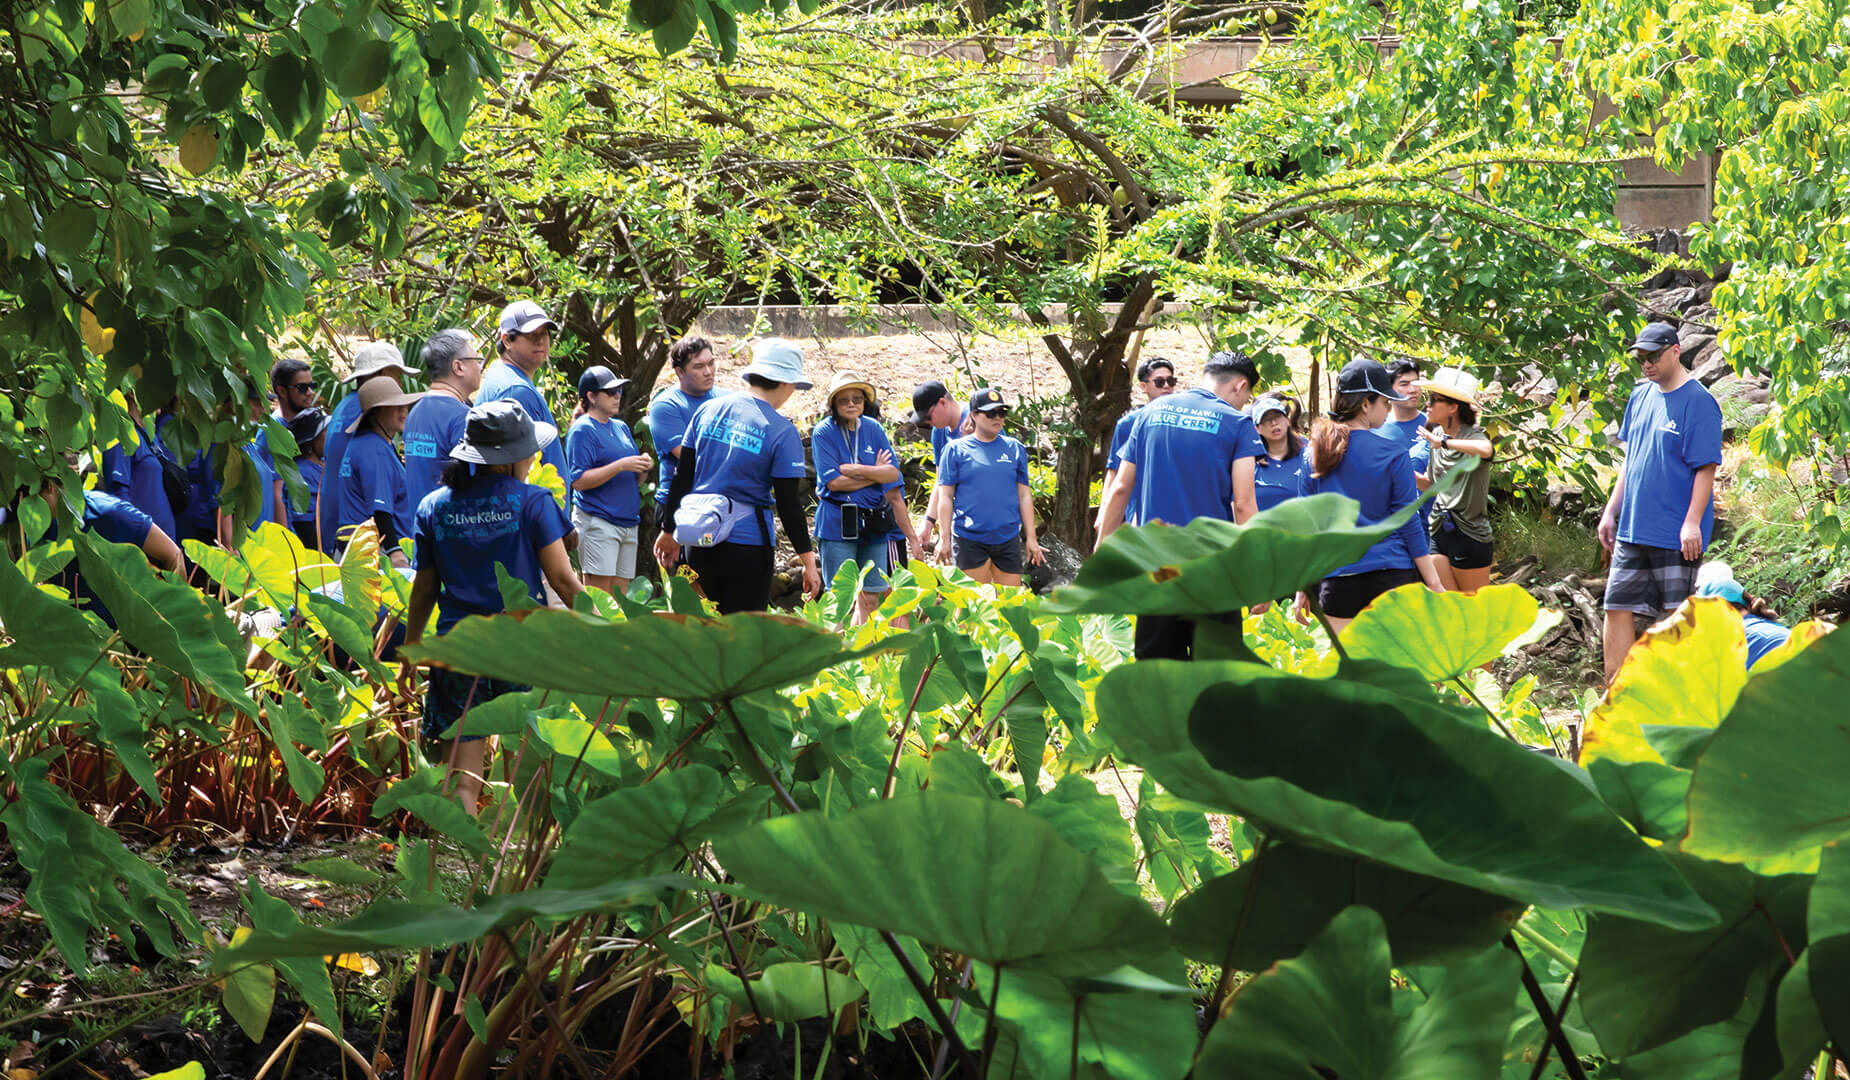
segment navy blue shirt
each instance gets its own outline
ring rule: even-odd
[[[1722,416],[1719,406],[1707,389],[1692,377],[1667,395],[1652,381],[1643,381],[1635,388],[1625,408],[1618,438],[1625,449],[1623,498],[1617,521],[1617,539],[1631,544],[1670,549],[1680,548],[1680,529],[1690,503],[1696,469],[1721,462]],[[1705,550],[1711,538],[1714,508],[1712,495],[1701,518],[1701,537]]]
[[[1250,418],[1204,388],[1198,387],[1166,395],[1142,409],[1120,454],[1121,461],[1135,465],[1139,515],[1132,523],[1145,524],[1158,521],[1181,526],[1201,516],[1232,521],[1232,464],[1240,458],[1264,456],[1265,446]]]
[[[1259,456],[1255,463],[1255,490],[1257,509],[1262,512],[1299,495],[1306,464],[1305,456],[1301,452],[1281,459],[1274,459],[1268,454]]]
[[[416,564],[420,571],[435,570],[440,583],[437,631],[444,634],[466,615],[493,615],[505,610],[494,567],[498,564],[512,577],[525,583],[534,603],[545,603],[539,552],[571,531],[551,492],[504,474],[491,474],[465,486],[461,493],[443,485],[426,497],[417,510],[415,534]]]
[[[85,506],[80,529],[108,543],[127,544],[140,549],[156,524],[148,515],[128,501],[97,490],[87,490],[83,493]],[[112,629],[117,626],[112,614],[83,580],[76,561],[72,560],[57,576],[58,583],[71,592],[78,606],[93,613]],[[45,538],[45,543],[57,540],[57,524],[55,519]]]
[[[715,388],[702,395],[690,396],[677,385],[658,395],[651,401],[648,411],[649,431],[658,455],[659,477],[654,497],[657,504],[665,504],[678,462],[672,451],[681,446],[693,415],[702,404],[716,397],[729,396],[732,392]]]
[[[1360,504],[1357,526],[1375,525],[1418,498],[1412,463],[1400,438],[1387,438],[1372,430],[1353,430],[1350,434],[1343,461],[1329,477],[1313,477],[1308,461],[1310,449],[1305,447],[1306,464],[1302,476],[1301,494],[1308,495],[1330,492],[1346,495]],[[1328,576],[1346,576],[1387,569],[1414,569],[1414,559],[1430,554],[1428,534],[1417,514],[1391,534],[1376,542],[1358,561],[1331,572]]]
[[[176,534],[175,517],[165,491],[163,470],[157,451],[157,437],[151,435],[139,420],[133,424],[138,441],[132,450],[123,441],[103,451],[99,476],[99,488],[105,493],[127,502],[146,515],[170,537]]]
[[[330,549],[339,551],[338,527],[341,523],[342,485],[346,450],[351,438],[346,429],[361,416],[357,392],[350,392],[334,406],[325,438],[323,483],[320,490],[317,516],[323,545]]]
[[[696,473],[691,491],[727,495],[733,502],[768,509],[773,505],[772,479],[804,477],[808,471],[801,438],[793,423],[763,401],[747,393],[712,397],[696,411],[681,444],[696,449]],[[735,525],[728,541],[748,546],[772,543],[765,530],[766,514],[755,513]]]
[[[1123,447],[1128,441],[1140,412],[1133,410],[1125,414],[1116,422],[1108,452],[1107,472],[1113,472],[1121,468]],[[1139,485],[1133,485],[1130,490],[1124,520],[1128,522],[1134,522],[1138,519]]]
[[[408,496],[404,466],[392,444],[375,430],[368,429],[353,437],[346,449],[341,471],[340,506],[337,535],[343,543],[350,527],[372,519],[374,513],[384,511],[392,517],[401,539],[411,537],[413,523]]]
[[[296,459],[297,469],[305,485],[312,492],[318,491],[322,482],[324,470],[322,460],[303,456]],[[316,517],[312,498],[307,508],[301,509],[292,509],[290,516],[292,524],[306,524],[314,522]]]
[[[404,461],[409,504],[413,507],[420,505],[424,497],[441,485],[442,472],[451,460],[450,453],[462,440],[469,406],[445,393],[432,391],[414,403],[409,410],[403,435]]]
[[[502,399],[514,400],[522,405],[529,417],[535,421],[556,425],[552,411],[534,384],[520,368],[504,358],[492,364],[485,370],[482,383],[475,397],[475,404],[479,405]],[[562,480],[568,475],[568,466],[564,454],[563,440],[556,439],[541,451],[541,462],[552,465]],[[570,509],[572,494],[568,485],[566,493],[566,507]]]
[[[818,539],[842,541],[841,509],[844,504],[868,510],[876,509],[886,502],[885,493],[902,486],[898,480],[866,486],[850,492],[827,491],[827,483],[841,477],[842,464],[876,465],[881,450],[891,453],[891,445],[883,428],[878,422],[863,417],[852,432],[842,428],[832,416],[821,419],[811,431],[810,446],[815,465],[818,500],[814,530]],[[862,540],[877,540],[881,538],[864,536]]]
[[[944,450],[937,483],[954,488],[950,510],[954,535],[986,544],[998,544],[1010,541],[1023,532],[1018,486],[1030,483],[1025,449],[1019,441],[1005,434],[985,443],[975,434],[953,440]]]
[[[573,422],[567,437],[568,484],[574,484],[587,472],[623,458],[638,455],[640,451],[627,424],[620,420],[601,421],[586,413]],[[598,487],[576,491],[580,510],[619,526],[632,528],[640,523],[639,473],[621,470]]]

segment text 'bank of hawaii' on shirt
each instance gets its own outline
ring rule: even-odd
[[[1263,456],[1266,448],[1250,418],[1205,389],[1197,387],[1164,396],[1141,409],[1120,454],[1121,462],[1134,464],[1138,515],[1131,523],[1141,525],[1158,521],[1181,526],[1201,516],[1232,521],[1232,465],[1238,458]]]
[[[1670,549],[1680,548],[1680,529],[1690,503],[1696,469],[1721,462],[1722,416],[1719,406],[1708,390],[1693,378],[1668,394],[1648,379],[1634,388],[1622,417],[1619,438],[1625,450],[1623,498],[1617,521],[1616,539],[1631,544]],[[1701,536],[1705,550],[1711,537],[1714,510],[1712,496],[1701,518]]]
[[[1357,526],[1369,526],[1381,522],[1419,497],[1412,462],[1400,438],[1387,438],[1372,430],[1353,430],[1341,465],[1327,477],[1314,477],[1308,462],[1311,448],[1305,447],[1306,464],[1303,474],[1301,494],[1339,493],[1360,503]],[[1430,554],[1430,541],[1417,513],[1395,531],[1374,544],[1358,561],[1331,572],[1329,578],[1389,569],[1414,569],[1416,558]]]
[[[402,436],[409,505],[415,509],[429,493],[441,485],[441,475],[451,460],[450,453],[463,439],[469,405],[443,392],[431,391],[411,405]]]
[[[681,445],[695,449],[696,471],[691,490],[695,493],[722,494],[739,503],[767,510],[773,505],[772,479],[804,477],[808,470],[800,435],[793,423],[761,399],[747,393],[712,397],[696,410]],[[754,513],[734,526],[727,542],[744,545],[762,545],[774,542],[765,530],[769,513]]]
[[[666,504],[670,487],[678,462],[672,451],[682,446],[691,419],[700,406],[713,398],[728,396],[733,392],[715,388],[702,395],[688,395],[677,385],[656,396],[649,405],[648,414],[649,432],[659,460],[659,477],[654,499],[659,504]]]
[[[576,483],[586,472],[641,453],[628,426],[618,419],[603,421],[586,413],[575,420],[567,436],[568,484]],[[598,487],[576,491],[578,509],[619,527],[634,527],[640,523],[639,474],[621,470]]]
[[[953,535],[986,544],[999,544],[1011,541],[1023,532],[1018,487],[1029,483],[1027,455],[1022,443],[1006,434],[987,442],[974,434],[953,440],[945,449],[939,471],[939,485],[955,487],[951,509]]]
[[[499,472],[465,485],[461,493],[444,486],[431,494],[418,507],[415,530],[416,566],[436,571],[440,584],[437,631],[444,634],[466,615],[492,615],[505,610],[494,566],[499,564],[509,576],[526,584],[530,598],[540,605],[544,600],[539,552],[571,530],[551,493]]]
[[[503,399],[519,402],[532,420],[557,426],[550,408],[533,383],[519,367],[503,358],[490,365],[484,372],[482,383],[475,396],[476,406]],[[552,465],[563,482],[568,474],[563,439],[556,439],[541,451],[541,462]],[[572,493],[567,485],[567,507],[569,511]]]

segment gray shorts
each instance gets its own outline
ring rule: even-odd
[[[621,526],[575,507],[571,518],[579,536],[579,563],[584,574],[634,579],[638,552],[638,526]]]
[[[1628,611],[1655,619],[1677,608],[1694,590],[1694,582],[1701,560],[1685,560],[1678,549],[1663,548],[1616,541],[1604,598],[1604,608],[1614,611]]]

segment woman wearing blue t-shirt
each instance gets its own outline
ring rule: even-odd
[[[579,558],[586,584],[612,593],[624,590],[635,576],[640,520],[640,477],[654,465],[653,458],[641,452],[626,422],[615,418],[630,380],[618,377],[606,366],[594,364],[581,374],[578,381],[582,414],[574,420],[567,437],[567,461],[571,488],[580,494],[573,500],[572,521],[579,534]]]
[[[1375,431],[1389,418],[1390,403],[1400,398],[1385,367],[1373,360],[1356,360],[1343,367],[1338,377],[1337,394],[1327,418],[1317,419],[1306,452],[1308,462],[1300,492],[1305,495],[1329,492],[1344,494],[1360,503],[1357,525],[1366,526],[1382,521],[1418,498],[1412,463],[1401,440],[1384,437]],[[1428,537],[1416,514],[1394,532],[1375,543],[1362,558],[1329,574],[1318,586],[1317,599],[1333,631],[1339,632],[1376,597],[1396,587],[1423,581],[1434,591],[1445,592],[1430,556]],[[1300,613],[1307,608],[1307,596],[1299,594]]]
[[[340,467],[340,499],[336,535],[343,546],[354,528],[370,519],[378,530],[381,546],[395,566],[409,566],[400,544],[411,536],[412,514],[406,470],[393,441],[403,431],[409,406],[423,397],[423,393],[404,393],[392,379],[371,379],[359,391],[360,416],[347,428],[350,435]]]
[[[885,429],[867,414],[877,409],[874,386],[845,372],[832,380],[827,397],[828,414],[811,431],[810,445],[817,477],[818,497],[815,526],[822,557],[822,580],[829,586],[842,566],[851,562],[868,569],[856,602],[855,625],[862,623],[879,605],[889,586],[886,575],[891,572],[889,542],[894,534],[903,535],[915,551],[919,544],[903,500],[903,485]]]
[[[1266,394],[1254,400],[1251,413],[1256,429],[1266,448],[1266,454],[1255,460],[1254,484],[1257,509],[1262,512],[1299,495],[1304,471],[1303,440],[1292,425],[1291,402],[1277,394]]]
[[[473,407],[466,417],[464,440],[453,449],[440,486],[419,507],[415,524],[416,568],[406,618],[406,645],[417,644],[435,606],[438,612],[437,634],[445,634],[467,615],[494,615],[506,610],[495,567],[524,584],[533,603],[545,604],[544,580],[568,608],[583,587],[570,562],[563,540],[571,528],[550,492],[524,481],[539,452],[558,438],[555,426],[534,422],[518,402],[504,399]],[[436,740],[475,705],[527,687],[432,667],[429,673],[420,734]],[[484,751],[480,736],[470,736],[465,729],[450,748],[449,767],[464,807],[473,815],[481,791]],[[408,696],[416,684],[413,669],[407,663],[400,670],[400,690]]]
[[[1026,561],[1038,565],[1046,560],[1037,538],[1025,447],[1017,440],[1002,433],[1009,407],[998,389],[984,388],[971,397],[970,406],[975,432],[949,443],[942,456],[938,477],[939,505],[952,521],[939,538],[938,554],[941,561],[955,559],[955,565],[979,583],[1019,586],[1024,566],[1024,541]]]
[[[752,362],[742,373],[748,392],[709,399],[695,411],[685,432],[664,515],[665,526],[654,547],[659,564],[672,567],[684,549],[675,534],[685,533],[687,558],[704,593],[723,614],[767,609],[774,572],[775,531],[770,519],[773,505],[803,566],[803,593],[813,598],[821,592],[821,574],[799,498],[798,483],[809,472],[800,435],[794,425],[777,411],[797,389],[807,389],[813,384],[803,377],[801,350],[786,340],[769,338],[754,345]]]
[[[1712,562],[1702,565],[1696,576],[1695,595],[1725,599],[1741,614],[1747,645],[1746,667],[1750,670],[1766,655],[1786,643],[1792,631],[1777,621],[1777,615],[1765,599],[1747,593],[1734,577],[1731,567],[1727,563]]]

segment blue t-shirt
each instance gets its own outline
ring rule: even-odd
[[[568,484],[574,483],[588,471],[640,453],[629,426],[621,420],[600,421],[587,413],[574,421],[567,436]],[[576,491],[581,510],[621,527],[634,527],[640,524],[639,474],[622,470],[596,488]]]
[[[1281,459],[1272,459],[1269,454],[1260,455],[1255,461],[1255,490],[1257,509],[1262,512],[1300,495],[1306,463],[1305,455],[1301,452]]]
[[[498,472],[466,486],[460,493],[442,485],[425,498],[416,512],[415,559],[420,572],[434,569],[440,582],[437,630],[442,635],[465,616],[494,614],[505,610],[494,567],[499,563],[509,576],[527,583],[529,596],[537,603],[545,603],[539,552],[571,531],[551,492]]]
[[[1642,381],[1633,391],[1624,410],[1619,439],[1625,449],[1623,498],[1617,521],[1617,539],[1631,544],[1671,549],[1680,547],[1679,532],[1688,509],[1696,469],[1722,461],[1722,413],[1715,399],[1698,381],[1691,379],[1667,394],[1652,381]],[[1710,540],[1713,520],[1712,496],[1702,515],[1701,536],[1705,550]]]
[[[1121,468],[1123,447],[1128,441],[1131,433],[1140,414],[1140,410],[1133,410],[1124,415],[1116,422],[1108,452],[1107,472],[1113,472]],[[1138,520],[1139,486],[1133,486],[1129,492],[1124,521],[1133,522]]]
[[[876,421],[862,418],[853,432],[846,431],[831,415],[820,420],[811,432],[810,445],[815,465],[818,500],[815,522],[816,538],[842,541],[841,508],[845,504],[871,510],[885,504],[885,493],[902,486],[899,480],[874,484],[846,493],[827,491],[828,482],[840,478],[842,464],[876,465],[881,450],[891,452],[891,444],[882,426]],[[862,541],[881,539],[874,536],[863,536]]]
[[[175,510],[174,519],[179,531],[170,536],[178,543],[186,538],[199,539],[211,543],[216,534],[216,514],[218,503],[217,481],[212,477],[210,456],[206,450],[197,451],[186,468],[187,476],[188,498],[184,510]],[[165,429],[173,420],[172,414],[163,412],[157,417],[155,430],[162,446],[166,446]]]
[[[340,550],[337,528],[340,523],[345,454],[351,438],[346,429],[361,416],[357,392],[350,392],[334,406],[325,438],[323,482],[319,494],[317,517],[323,544],[331,550]]]
[[[1306,446],[1300,494],[1307,495],[1330,492],[1346,495],[1360,504],[1357,526],[1368,526],[1380,522],[1419,497],[1412,463],[1400,438],[1386,438],[1372,430],[1351,431],[1343,461],[1330,476],[1315,478],[1308,463],[1310,448]],[[1416,514],[1393,533],[1376,542],[1360,560],[1331,572],[1328,577],[1345,576],[1386,569],[1412,569],[1416,558],[1430,554],[1429,536]]]
[[[377,431],[369,429],[353,437],[346,448],[341,473],[337,542],[344,543],[348,528],[371,519],[375,512],[384,511],[392,517],[401,539],[411,537],[413,523],[406,484],[405,469],[394,446]]]
[[[259,515],[247,523],[249,530],[255,531],[265,522],[276,521],[276,482],[278,474],[263,431],[259,429],[257,436],[242,449],[251,466],[257,473],[262,494]]]
[[[1412,418],[1406,421],[1396,420],[1390,412],[1390,418],[1375,431],[1381,436],[1398,441],[1410,450],[1426,443],[1419,433],[1426,425],[1428,419],[1422,410]]]
[[[413,507],[420,505],[424,497],[441,485],[441,474],[451,460],[450,453],[463,439],[469,406],[445,393],[436,392],[426,394],[410,407],[403,434],[404,460],[409,503]]]
[[[747,393],[710,398],[695,412],[681,445],[696,449],[696,472],[691,491],[726,495],[738,503],[767,509],[773,505],[772,480],[776,478],[802,478],[808,471],[801,438],[794,424],[765,402]],[[735,525],[728,542],[753,546],[771,543],[764,526],[768,515],[756,512]]]
[[[318,491],[321,485],[324,470],[322,460],[303,456],[295,460],[296,466],[305,486],[312,492]],[[290,519],[293,524],[306,524],[314,522],[316,517],[312,498],[307,508],[291,510]]]
[[[1204,388],[1197,387],[1164,396],[1142,409],[1120,454],[1121,461],[1135,465],[1139,516],[1132,521],[1137,525],[1158,521],[1180,526],[1200,517],[1232,520],[1232,464],[1240,458],[1264,456],[1264,444],[1250,418]]]
[[[937,483],[955,488],[951,510],[954,535],[986,544],[998,544],[1010,541],[1023,532],[1018,485],[1029,484],[1027,455],[1022,443],[1004,434],[986,443],[974,434],[953,440],[944,450]]]
[[[170,537],[176,536],[176,522],[164,485],[164,472],[160,461],[157,437],[151,435],[141,422],[135,421],[134,427],[138,442],[132,450],[123,441],[103,451],[99,476],[99,488],[105,493],[127,502],[146,515]]]
[[[1748,651],[1746,667],[1750,670],[1768,653],[1786,643],[1790,636],[1790,629],[1775,621],[1749,613],[1742,613]]]
[[[139,548],[144,544],[155,524],[151,517],[128,501],[97,490],[85,490],[84,494],[84,512],[79,529],[109,543],[126,544]],[[78,607],[94,613],[111,629],[117,627],[113,616],[83,580],[76,561],[72,559],[54,580],[72,594]],[[57,523],[55,519],[43,542],[51,542],[57,539]]]
[[[532,420],[557,426],[552,411],[533,383],[521,369],[504,358],[487,367],[474,400],[477,405],[504,399],[516,401],[521,404]],[[541,462],[552,465],[562,479],[567,476],[568,468],[564,453],[563,440],[555,440],[541,451]],[[570,510],[572,493],[568,484],[566,508]]]
[[[700,406],[712,398],[728,396],[733,392],[715,388],[702,395],[689,396],[677,384],[658,395],[651,401],[648,411],[649,431],[658,456],[659,476],[654,498],[658,504],[665,504],[678,463],[677,459],[670,451],[678,449],[682,444],[691,419]]]
[[[967,403],[962,409],[957,426],[949,428],[932,427],[930,435],[934,458],[934,468],[942,468],[944,449],[952,442],[961,437],[960,433],[964,422],[968,421],[969,411]]]

